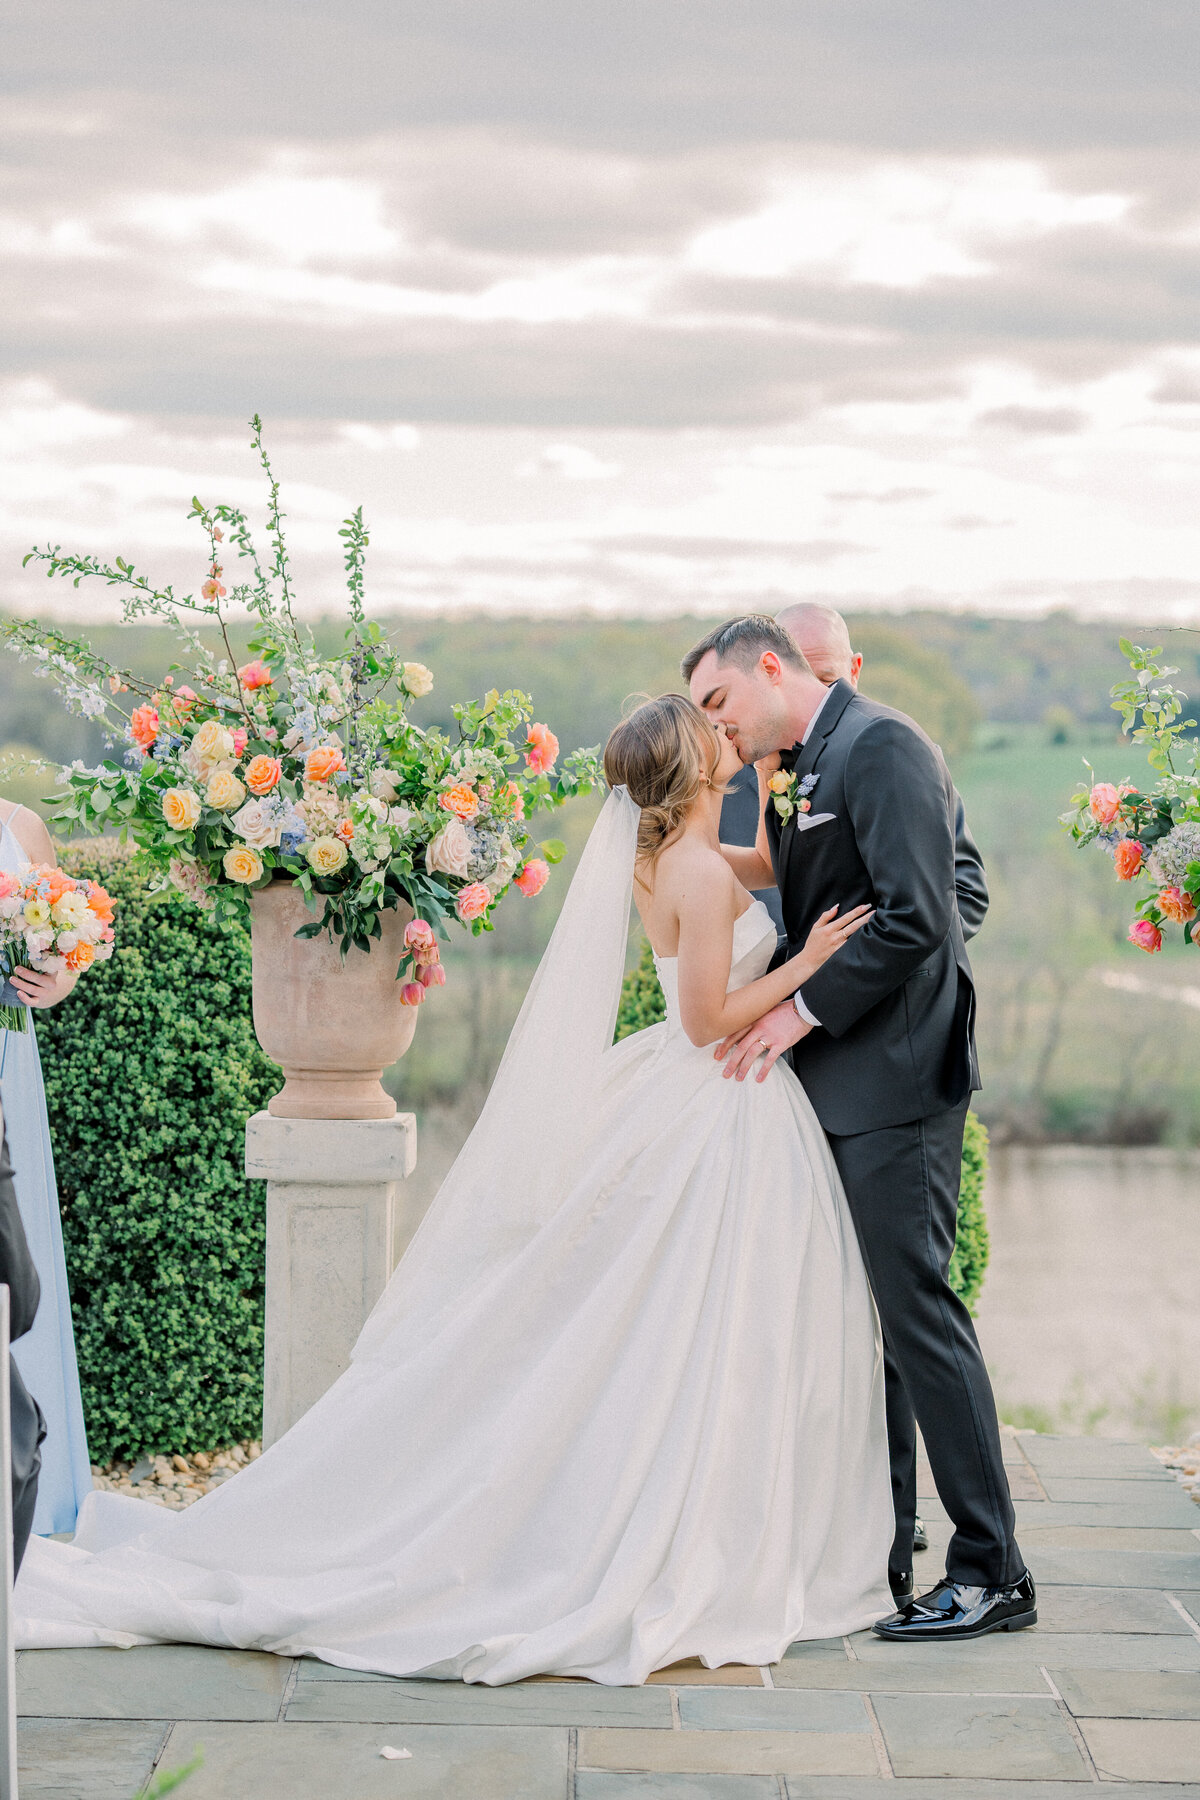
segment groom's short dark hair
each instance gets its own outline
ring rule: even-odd
[[[774,619],[766,615],[746,615],[724,623],[711,631],[690,650],[681,662],[683,678],[689,683],[697,666],[710,651],[716,652],[718,663],[733,663],[745,670],[754,667],[765,652],[773,652],[782,663],[803,671],[811,672],[810,666],[791,635]]]

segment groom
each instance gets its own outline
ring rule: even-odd
[[[974,992],[955,895],[955,794],[941,754],[910,718],[863,697],[843,678],[823,685],[787,631],[769,617],[731,620],[695,645],[681,665],[694,701],[732,738],[745,764],[779,756],[798,805],[786,822],[770,801],[765,814],[766,843],[779,887],[790,955],[799,949],[822,909],[870,903],[876,916],[794,996],[718,1051],[739,1081],[762,1055],[761,1077],[786,1050],[827,1135],[845,1188],[883,1327],[896,1530],[889,1572],[898,1611],[874,1627],[883,1636],[909,1641],[969,1638],[1036,1622],[1035,1588],[1018,1551],[990,1384],[969,1315],[946,1279],[955,1233],[964,1122],[970,1094],[979,1084],[973,1037]],[[914,1416],[923,1436],[938,1492],[955,1527],[943,1582],[914,1598],[911,1573],[915,1509]]]

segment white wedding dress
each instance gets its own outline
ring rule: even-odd
[[[659,962],[668,1019],[611,1047],[615,994],[600,1004],[603,983],[619,979],[630,888],[592,853],[632,860],[631,803],[618,789],[596,830],[479,1125],[361,1336],[351,1368],[292,1430],[243,1473],[180,1514],[102,1491],[87,1496],[73,1545],[33,1539],[16,1588],[18,1643],[25,1648],[186,1641],[315,1656],[350,1669],[502,1683],[545,1671],[628,1685],[679,1659],[768,1664],[794,1640],[855,1632],[893,1608],[885,1571],[893,1529],[877,1319],[828,1144],[794,1075],[780,1064],[763,1083],[726,1081],[710,1050],[694,1048],[679,1025],[674,961]],[[765,972],[776,941],[766,909],[756,901],[735,925],[731,989]],[[540,1116],[542,1094],[520,1097],[539,1079],[556,1111]]]

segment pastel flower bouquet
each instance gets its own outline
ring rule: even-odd
[[[445,921],[456,920],[476,934],[487,929],[508,888],[534,897],[563,851],[557,840],[534,844],[529,823],[538,812],[591,789],[601,778],[595,751],[579,751],[559,763],[559,742],[546,725],[534,722],[529,696],[511,690],[452,707],[457,734],[417,727],[407,709],[433,689],[432,672],[402,655],[364,611],[364,564],[369,538],[360,507],[341,528],[350,609],[345,651],[321,656],[311,631],[297,618],[278,490],[255,417],[252,441],[269,484],[269,559],[261,560],[242,510],[193,500],[191,513],[208,540],[205,574],[197,595],[156,587],[119,556],[112,565],[52,548],[31,550],[24,562],[42,562],[49,577],[100,580],[120,590],[125,620],[156,617],[171,623],[188,657],[153,685],[95,655],[85,642],[26,619],[3,622],[0,631],[20,656],[34,659],[73,709],[105,723],[124,759],[65,769],[54,821],[79,830],[130,832],[159,887],[170,885],[219,917],[246,916],[248,895],[276,880],[295,882],[315,916],[296,936],[329,933],[347,949],[370,950],[384,911],[407,902],[414,912],[397,973],[408,1005],[445,980],[437,940]],[[229,614],[248,612],[255,627],[245,661],[230,646]],[[227,586],[224,558],[232,552],[241,566]]]
[[[113,924],[115,902],[96,881],[67,877],[59,868],[44,865],[26,865],[15,874],[0,870],[0,970],[9,977],[19,966],[53,974],[65,969],[80,972],[112,955],[114,935]],[[18,1031],[27,1030],[27,1010],[10,981],[0,979],[0,1028]]]
[[[1162,949],[1164,927],[1180,925],[1185,943],[1197,942],[1195,927],[1200,906],[1200,739],[1189,735],[1197,721],[1182,716],[1188,698],[1168,682],[1178,670],[1160,665],[1161,647],[1148,649],[1121,639],[1119,647],[1131,665],[1132,677],[1112,687],[1113,707],[1122,714],[1125,735],[1146,746],[1149,761],[1158,778],[1151,784],[1097,782],[1088,763],[1089,784],[1072,795],[1072,807],[1061,819],[1078,846],[1098,844],[1112,857],[1118,880],[1147,883],[1127,934],[1129,942],[1151,954]]]

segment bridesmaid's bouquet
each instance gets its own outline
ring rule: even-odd
[[[0,871],[0,967],[7,978],[20,966],[51,974],[65,969],[80,972],[113,955],[113,899],[98,883],[89,879],[74,879],[49,865],[26,865],[15,874]],[[0,981],[0,1029],[26,1030],[27,1010],[10,981]]]
[[[329,932],[343,947],[368,950],[381,933],[380,914],[407,902],[415,914],[399,970],[405,1004],[416,1004],[445,979],[435,939],[445,920],[484,932],[507,890],[536,896],[564,849],[557,840],[534,842],[530,820],[602,780],[595,751],[578,751],[559,762],[559,741],[520,691],[498,692],[451,707],[456,733],[418,727],[408,709],[434,687],[432,671],[403,653],[364,611],[364,561],[369,538],[360,507],[340,528],[350,614],[344,650],[324,655],[298,616],[278,492],[255,417],[253,444],[269,482],[269,557],[260,555],[241,509],[193,500],[191,513],[206,543],[204,575],[193,594],[155,586],[120,556],[111,564],[49,548],[28,553],[51,577],[99,580],[121,592],[126,620],[157,616],[173,625],[187,658],[151,683],[95,655],[86,643],[29,619],[0,622],[0,635],[56,685],[69,707],[104,724],[123,759],[64,769],[55,822],[70,828],[131,834],[158,887],[173,887],[217,917],[246,917],[250,893],[278,880],[296,884],[314,915],[298,936]],[[249,614],[255,627],[244,662],[231,650],[228,615],[235,608]]]

